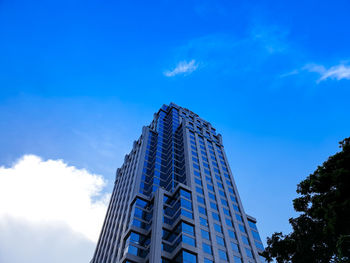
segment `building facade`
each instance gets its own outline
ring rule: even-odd
[[[141,136],[133,145],[131,152],[127,155],[121,168],[117,169],[114,188],[96,249],[91,263],[143,262],[148,263],[191,262],[206,263],[219,262],[242,263],[256,263],[265,262],[259,254],[264,250],[256,225],[256,220],[245,213],[225,154],[221,136],[211,124],[189,110],[171,103],[162,106],[149,126],[143,127]]]

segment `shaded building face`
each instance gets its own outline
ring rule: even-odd
[[[165,262],[202,262],[259,263],[264,261],[259,254],[264,249],[256,226],[256,220],[245,213],[226,157],[221,137],[212,125],[189,110],[172,104],[163,106],[154,116],[152,123],[148,126],[143,127],[141,136],[133,145],[131,152],[126,156],[122,167],[117,170],[114,188],[99,240],[91,263],[140,262]]]

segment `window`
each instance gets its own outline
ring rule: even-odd
[[[199,193],[203,195],[203,189],[200,187],[196,187],[197,194],[198,193]]]
[[[207,182],[212,184],[213,183],[211,178],[207,176],[205,178]]]
[[[240,211],[237,205],[233,204],[233,209],[238,212],[240,212]]]
[[[131,243],[137,244],[141,244],[139,243],[142,242],[143,238],[144,240],[143,236],[134,232],[131,232],[131,233],[128,239],[129,239]]]
[[[248,219],[248,223],[251,228],[257,230],[256,224],[253,222],[249,220]]]
[[[224,208],[223,207],[223,211],[225,215],[230,216],[230,213],[228,209]]]
[[[195,183],[201,186],[202,186],[202,183],[200,179],[196,178],[195,179]]]
[[[186,223],[182,222],[182,232],[189,234],[193,236],[194,236],[194,227]]]
[[[136,207],[134,211],[135,218],[136,217],[137,217],[141,219],[143,219],[146,213],[141,209]]]
[[[216,199],[215,195],[209,192],[208,191],[208,195],[212,200],[216,200]]]
[[[130,245],[129,245],[127,249],[128,253],[132,254],[136,256],[141,256],[142,252],[142,250],[134,246]]]
[[[237,244],[233,242],[231,242],[231,246],[232,250],[238,253],[239,253],[239,248]]]
[[[147,202],[142,200],[142,199],[137,198],[135,203],[136,203],[137,206],[144,208],[146,207],[148,203]]]
[[[182,236],[182,241],[186,244],[193,246],[195,246],[195,239],[192,238],[185,235]]]
[[[216,236],[217,245],[218,244],[222,246],[225,246],[225,243],[223,238],[219,236]]]
[[[182,215],[189,218],[193,219],[193,214],[192,213],[187,211],[188,210],[181,209],[181,215]]]
[[[202,215],[206,215],[206,209],[204,207],[200,206],[198,206],[198,209],[199,213],[204,214]]]
[[[217,180],[218,181],[222,183],[222,180],[220,175],[219,174],[215,174],[215,176]]]
[[[228,204],[226,200],[225,199],[221,199],[221,203],[226,206],[228,206]]]
[[[218,214],[214,212],[212,212],[212,216],[214,220],[220,221],[220,219],[219,214]]]
[[[222,233],[222,229],[221,226],[215,223],[214,222],[214,227],[215,231],[220,232],[218,233]]]
[[[253,255],[251,249],[245,248],[246,253],[249,258],[253,258]]]
[[[250,245],[249,242],[249,241],[247,237],[242,235],[242,240],[244,244],[249,245]]]
[[[196,255],[193,254],[186,251],[182,251],[182,262],[185,263],[196,263],[197,261],[197,259]],[[176,262],[178,262],[177,259]],[[181,260],[180,261],[181,263]]]
[[[213,191],[214,193],[214,189],[212,185],[208,184],[207,185],[207,189]]]
[[[148,226],[147,224],[136,219],[133,219],[132,223],[131,224],[131,225],[141,228],[149,228],[149,224]]]
[[[258,232],[252,230],[251,232],[255,240],[257,240],[261,242],[261,240]]]
[[[236,236],[235,232],[229,229],[228,230],[229,236],[233,239],[237,239]]]
[[[210,236],[209,232],[202,229],[201,230],[201,234],[203,239],[205,239],[210,240]]]
[[[234,256],[234,263],[242,263],[242,261],[240,257]]]
[[[227,225],[231,227],[233,227],[232,221],[230,219],[226,218],[225,217],[226,225]]]
[[[235,215],[238,221],[243,222],[243,220],[241,216],[237,214]]]
[[[200,224],[204,226],[208,227],[208,221],[204,218],[200,217]]]
[[[226,251],[220,249],[218,250],[220,259],[223,260],[227,261],[228,260]]]
[[[192,202],[185,199],[181,198],[181,207],[183,207],[192,211]]]
[[[204,263],[213,263],[213,261],[209,259],[205,258],[204,259]]]
[[[264,250],[263,244],[259,242],[255,241],[255,246],[256,244],[257,249],[262,250]]]
[[[239,224],[239,229],[242,231],[240,232],[246,233],[245,227],[243,225]]]
[[[218,210],[217,205],[215,203],[211,202],[210,203],[210,207],[215,210]]]
[[[199,172],[195,170],[194,171],[194,175],[200,177],[200,172]]]
[[[205,243],[203,243],[203,251],[208,254],[212,254],[212,250],[211,246]]]
[[[197,196],[197,201],[202,204],[205,204],[204,198],[203,198],[199,196]]]

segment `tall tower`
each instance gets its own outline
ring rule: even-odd
[[[171,103],[162,106],[149,126],[143,127],[141,136],[133,145],[131,152],[126,156],[122,167],[117,170],[114,188],[99,240],[91,263],[120,263],[124,262],[165,263],[175,262],[198,263],[226,262],[235,263],[259,263],[265,261],[259,254],[264,249],[258,233],[255,219],[245,213],[225,154],[221,136],[210,123],[202,119],[196,113]]]

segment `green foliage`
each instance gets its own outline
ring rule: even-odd
[[[340,142],[341,151],[330,157],[323,165],[318,167],[316,171],[297,185],[297,192],[301,196],[293,200],[294,209],[301,214],[296,218],[291,218],[289,221],[292,226],[293,230],[290,234],[274,233],[267,241],[268,246],[262,255],[270,262],[274,259],[279,263],[289,262],[296,263],[330,263],[328,262],[341,263],[350,262],[350,137]]]

